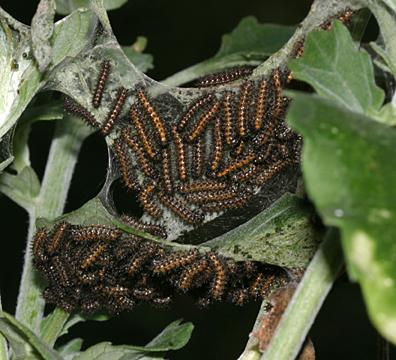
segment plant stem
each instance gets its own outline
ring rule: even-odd
[[[294,360],[298,354],[310,328],[337,276],[343,265],[343,258],[338,231],[332,228],[327,233],[323,242],[309,265],[278,326],[266,351],[263,355],[261,359],[270,360]]]
[[[0,336],[0,360],[8,360],[8,349],[7,342],[3,335],[1,333]],[[2,307],[1,296],[0,294],[0,311],[2,311]]]
[[[37,218],[41,217],[53,219],[62,214],[75,165],[77,161],[79,151],[83,141],[90,132],[88,128],[78,120],[68,118],[57,122],[54,137],[51,145],[44,176],[39,195],[35,201],[35,205],[29,212],[29,228],[24,261],[24,265],[17,304],[16,314],[16,318],[29,327],[34,332],[38,335],[44,309],[44,301],[41,295],[42,289],[42,285],[32,265],[32,258],[31,247],[32,241],[35,231],[35,225]]]
[[[41,332],[41,336],[42,340],[52,347],[55,343],[57,339],[62,331],[65,324],[70,314],[65,312],[63,309],[57,308],[46,318],[45,326],[42,327]]]

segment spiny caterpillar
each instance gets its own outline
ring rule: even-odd
[[[283,285],[288,279],[286,273],[278,267],[251,262],[236,262],[213,251],[203,253],[197,248],[182,250],[174,250],[158,242],[122,232],[116,228],[100,225],[72,225],[66,221],[55,225],[53,231],[38,229],[33,244],[34,264],[49,284],[43,294],[47,302],[55,304],[69,312],[77,310],[86,313],[102,310],[113,313],[134,309],[139,303],[147,303],[155,305],[168,305],[177,292],[187,293],[196,298],[198,302],[207,304],[218,301],[230,301],[238,305],[268,296],[271,290]],[[51,243],[55,234],[59,237],[57,254],[54,254]]]
[[[230,68],[223,71],[208,75],[197,80],[194,86],[201,87],[207,87],[214,86],[231,82],[241,78],[250,76],[254,70],[254,66],[240,66],[236,67]]]
[[[100,73],[98,77],[92,100],[92,103],[95,108],[97,108],[100,106],[106,82],[109,76],[111,68],[111,65],[109,60],[104,60],[102,63]]]

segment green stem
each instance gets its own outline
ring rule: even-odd
[[[42,340],[52,347],[61,333],[65,324],[68,319],[70,314],[59,308],[56,308],[46,319],[45,325],[41,328],[41,336]]]
[[[378,21],[381,32],[382,38],[386,48],[386,52],[391,63],[393,69],[396,68],[396,27],[395,14],[384,2],[378,1],[368,1],[368,5],[370,9],[373,13],[377,21]]]
[[[64,119],[57,122],[53,141],[51,146],[40,193],[35,202],[35,206],[29,211],[29,229],[22,276],[17,304],[16,314],[16,318],[33,330],[38,335],[44,309],[44,301],[41,295],[42,291],[42,285],[33,267],[32,260],[31,245],[35,230],[35,224],[37,219],[41,217],[53,219],[62,214],[75,165],[77,161],[79,151],[83,141],[90,132],[88,128],[79,121],[68,119]]]
[[[323,242],[309,265],[278,326],[266,351],[261,358],[267,360],[294,360],[298,354],[310,328],[324,301],[343,265],[343,258],[338,231],[330,228]]]
[[[3,335],[1,333],[0,336],[0,360],[8,360],[8,349],[7,342]],[[2,307],[1,296],[0,294],[0,311],[2,311]]]

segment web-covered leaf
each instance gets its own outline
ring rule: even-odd
[[[34,41],[35,50],[30,47],[30,34],[29,29],[12,18],[5,12],[1,10],[0,39],[0,63],[1,67],[0,76],[1,81],[0,94],[0,151],[1,155],[0,171],[10,164],[13,159],[13,129],[20,116],[32,99],[34,95],[44,87],[48,79],[43,80],[33,58],[33,51],[39,52],[42,64],[42,70],[47,69],[48,72],[61,62],[68,56],[75,56],[89,41],[93,23],[95,19],[91,11],[78,11],[56,23],[52,34],[51,27],[51,17],[44,15],[35,23],[33,34],[47,33],[46,37],[40,40],[40,37]],[[21,133],[21,139],[17,139],[19,154],[24,153],[24,165],[28,165],[26,136],[28,132]],[[24,167],[19,163],[15,169],[20,170]],[[50,5],[43,0],[43,4]]]

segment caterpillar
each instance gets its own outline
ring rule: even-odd
[[[157,152],[153,147],[151,142],[148,136],[147,136],[137,110],[134,106],[132,106],[129,113],[131,121],[134,126],[138,136],[148,156],[152,159],[156,158]]]
[[[211,162],[209,167],[210,171],[214,173],[218,168],[220,165],[222,158],[223,143],[222,139],[221,124],[221,120],[220,118],[216,118],[213,133],[213,146]]]
[[[185,146],[180,135],[177,131],[176,127],[172,127],[172,131],[173,139],[175,144],[177,159],[177,167],[179,179],[182,181],[186,181],[187,179],[186,155],[185,153],[186,151]]]
[[[167,146],[168,144],[168,138],[166,129],[164,124],[162,120],[153,107],[148,99],[146,94],[144,90],[141,89],[137,91],[137,96],[141,104],[144,108],[148,114],[150,119],[152,122],[156,130],[160,140],[162,146]]]
[[[192,176],[197,179],[201,178],[204,168],[205,155],[204,152],[204,142],[202,138],[199,138],[196,143],[195,143],[191,145],[192,157],[191,155],[192,161],[192,165],[191,163],[192,171]]]
[[[59,247],[61,241],[69,226],[69,224],[65,222],[62,222],[56,225],[54,230],[52,233],[48,243],[47,244],[47,250],[50,255],[51,255],[57,251]]]
[[[258,91],[256,98],[255,106],[254,125],[254,130],[258,131],[259,130],[261,129],[263,120],[265,113],[266,98],[267,92],[267,82],[265,79],[259,80]]]
[[[192,118],[203,108],[215,98],[212,94],[206,94],[195,101],[189,106],[187,110],[181,117],[177,124],[177,128],[178,132],[182,132]]]
[[[195,181],[187,184],[183,184],[179,185],[179,188],[178,188],[181,193],[192,193],[204,191],[214,191],[226,189],[228,185],[226,182],[217,181],[213,180],[202,180],[198,181]]]
[[[167,273],[189,264],[193,263],[196,259],[198,254],[198,250],[190,250],[192,251],[182,252],[172,254],[164,259],[154,260],[153,265],[153,269],[154,273],[158,274],[162,274]]]
[[[73,226],[70,230],[70,235],[73,240],[78,241],[95,241],[99,239],[105,241],[112,242],[118,239],[122,234],[121,230],[115,229],[114,228],[102,225],[92,225],[88,226]]]
[[[164,188],[164,190],[168,193],[173,193],[173,181],[172,174],[170,150],[167,148],[163,148],[162,151],[162,180],[163,180],[162,184]]]
[[[187,136],[188,141],[191,143],[196,141],[200,136],[205,129],[209,122],[216,114],[219,111],[220,107],[220,102],[216,101],[200,118]]]
[[[92,99],[92,103],[95,108],[97,108],[100,106],[105,86],[107,80],[109,76],[111,68],[111,65],[109,60],[104,60],[101,65],[101,68]]]
[[[131,217],[127,215],[123,215],[121,218],[124,222],[130,226],[142,231],[149,233],[153,235],[161,238],[166,239],[168,235],[164,227],[159,225],[144,222],[135,218]]]
[[[107,118],[101,129],[101,132],[103,136],[107,136],[111,131],[114,126],[115,121],[117,120],[124,104],[128,93],[127,89],[121,86],[118,90],[117,97],[114,103],[112,108],[108,114]]]
[[[88,125],[94,128],[100,128],[101,126],[92,113],[91,113],[85,108],[76,102],[71,98],[67,95],[64,99],[64,106],[68,114],[77,116],[78,117],[85,121]]]
[[[246,66],[239,66],[230,68],[223,71],[208,75],[197,80],[194,86],[201,87],[207,87],[219,85],[231,82],[236,80],[240,78],[247,77],[251,75],[255,66],[250,66],[244,65]]]
[[[223,260],[216,254],[212,252],[207,255],[208,260],[211,264],[211,265],[214,270],[214,277],[211,286],[210,293],[212,297],[216,300],[220,300],[222,297],[225,291],[227,283],[226,266]]]
[[[240,94],[237,115],[237,126],[240,138],[244,138],[247,134],[247,118],[248,114],[247,114],[249,98],[250,94],[252,90],[252,82],[249,81],[242,84],[240,91]]]
[[[139,201],[142,205],[145,210],[149,215],[155,219],[159,219],[162,215],[162,210],[157,206],[153,200],[153,192],[155,191],[155,187],[154,183],[150,182],[143,186],[138,196]]]
[[[82,260],[80,267],[80,268],[84,270],[89,267],[92,266],[99,257],[105,251],[108,246],[108,244],[101,242],[97,242],[99,243],[95,243],[93,247],[89,249],[89,254],[86,258]]]
[[[162,204],[168,208],[181,219],[188,224],[192,225],[201,223],[204,219],[204,216],[201,211],[197,210],[191,210],[188,206],[188,204],[180,199],[173,197],[168,196],[163,193],[159,192],[158,194],[158,198]]]
[[[136,176],[133,172],[133,168],[130,159],[127,155],[124,147],[124,143],[120,139],[116,139],[113,144],[113,149],[115,156],[116,161],[117,161],[123,184],[130,190],[140,190],[140,185]]]
[[[136,156],[139,167],[144,174],[149,177],[154,177],[154,171],[150,163],[146,157],[144,152],[140,145],[129,133],[129,132],[128,128],[124,128],[122,131],[121,135],[122,139],[133,151]]]

